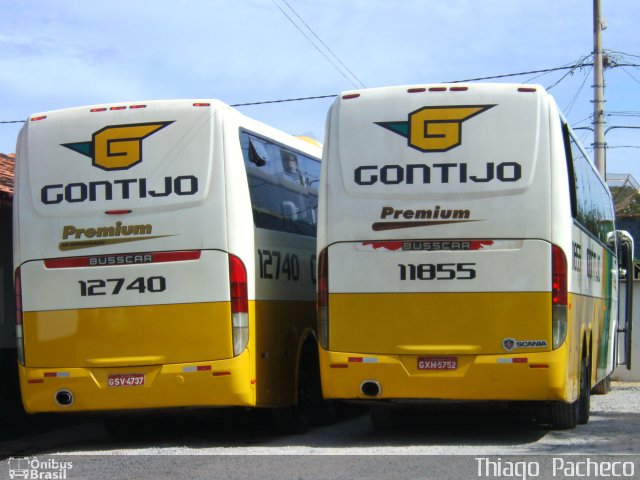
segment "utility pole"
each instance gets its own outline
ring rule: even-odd
[[[603,63],[602,41],[601,34],[603,27],[601,16],[600,0],[594,0],[593,5],[594,50],[593,52],[594,58],[594,117],[593,121],[594,129],[594,145],[595,167],[606,180],[605,144],[604,131],[605,126],[604,103],[604,86]]]

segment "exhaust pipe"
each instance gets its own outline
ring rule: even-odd
[[[367,380],[362,383],[360,387],[361,392],[365,395],[369,397],[375,397],[380,395],[381,391],[381,387],[379,382],[374,380]]]
[[[72,404],[74,400],[73,393],[68,390],[59,390],[55,395],[55,400],[57,404],[63,407],[66,407]]]

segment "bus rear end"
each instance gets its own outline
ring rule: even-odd
[[[373,401],[472,400],[565,400],[571,393],[566,381],[566,350],[567,260],[569,236],[562,234],[561,224],[572,221],[568,189],[555,187],[568,184],[566,166],[551,166],[550,155],[563,156],[559,114],[542,87],[478,84],[395,87],[348,92],[336,101],[329,115],[321,192],[319,242],[319,320],[323,389],[327,397]]]
[[[229,250],[227,217],[245,209],[250,216],[249,201],[228,202],[224,179],[236,171],[222,163],[223,140],[220,117],[227,106],[213,102],[164,101],[83,107],[49,112],[31,117],[19,136],[14,219],[17,317],[20,379],[24,407],[28,412],[83,411],[214,405],[251,405],[256,401],[249,381],[250,369],[246,348],[249,304],[244,259],[253,257],[250,240]]]

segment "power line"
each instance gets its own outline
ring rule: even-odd
[[[233,107],[246,106],[259,105],[277,103],[281,103],[298,101],[302,101],[318,99],[331,98],[337,97],[337,94],[330,94],[328,95],[312,96],[306,97],[294,98],[274,100],[260,101],[243,103],[231,104],[229,105]]]
[[[356,81],[360,84],[361,88],[366,88],[365,84],[346,66],[342,61],[332,50],[313,30],[288,2],[286,0],[282,0],[296,16],[313,35],[325,48],[340,64]]]
[[[580,87],[564,110],[563,110],[567,116],[571,111],[584,87],[592,69],[588,69],[590,70],[586,73],[582,83],[581,83]]]
[[[592,66],[592,63],[579,63],[579,64],[536,70],[498,75],[479,77],[470,79],[450,81],[441,83],[460,83],[511,77],[528,75],[540,73],[545,73],[564,70],[571,70],[580,67]],[[337,97],[339,94],[330,94],[328,95],[310,96],[294,98],[289,98],[250,102],[231,104],[229,105],[234,107],[281,103],[312,100],[319,99]],[[638,116],[638,112],[620,112],[615,115],[622,116]],[[12,120],[10,121],[0,121],[0,124],[22,123],[26,120]],[[622,66],[617,64],[614,66]],[[640,67],[640,65],[633,65]]]
[[[295,22],[287,12],[274,0],[272,0],[273,3],[282,13],[311,44],[354,88],[365,88],[364,84],[345,66],[345,68],[360,85],[356,84],[310,37],[299,24]],[[307,28],[325,47],[331,54],[335,58],[344,66],[344,63],[338,59],[338,58],[319,38],[308,25],[286,1],[283,1],[302,22]]]
[[[563,70],[572,70],[579,66],[583,67],[586,66],[592,66],[592,64],[582,63],[584,64],[557,67],[545,69],[528,71],[515,73],[504,74],[489,76],[472,78],[468,79],[443,82],[444,83],[460,83],[494,79],[504,78],[527,75],[542,73],[546,73]]]

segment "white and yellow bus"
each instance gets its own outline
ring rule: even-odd
[[[315,246],[321,145],[288,135],[245,116],[216,100],[173,100],[91,106],[52,111],[31,116],[19,135],[14,205],[14,254],[20,381],[24,407],[27,412],[65,412],[232,406],[273,408],[277,426],[284,431],[304,431],[320,393],[315,326]]]
[[[618,266],[613,204],[609,191],[575,139],[552,98],[538,85],[452,84],[378,88],[347,92],[337,99],[329,112],[321,178],[318,241],[318,293],[320,360],[323,390],[327,398],[368,402],[374,427],[387,428],[393,425],[394,407],[433,400],[532,402],[546,412],[547,421],[560,428],[570,428],[589,419],[590,388],[602,388],[613,369],[618,309]]]

